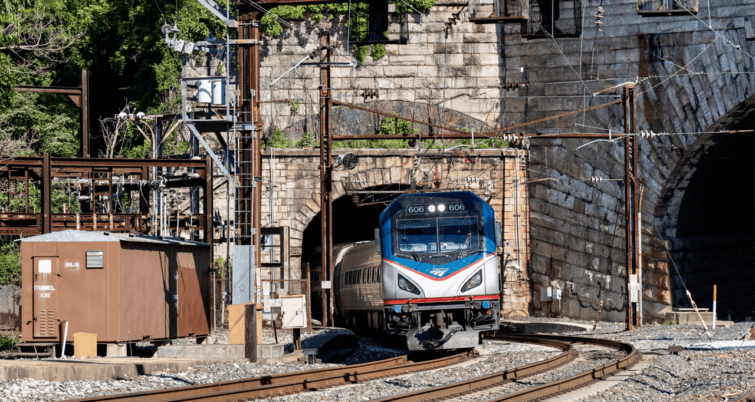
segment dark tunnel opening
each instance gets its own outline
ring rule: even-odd
[[[409,186],[389,185],[366,189],[341,197],[333,202],[333,245],[373,240],[375,236],[374,230],[378,228],[380,214],[390,202],[403,192]],[[322,299],[319,291],[322,278],[320,267],[321,263],[320,251],[322,235],[321,230],[321,213],[317,213],[304,231],[302,242],[302,263],[310,263],[310,270],[312,289],[312,317],[319,320],[322,316]],[[333,259],[337,258],[335,249]]]
[[[754,137],[749,134],[724,134],[716,139],[717,143],[702,158],[686,189],[678,214],[676,238],[672,255],[682,277],[684,285],[671,267],[674,307],[692,307],[684,288],[685,284],[699,308],[712,308],[713,294],[713,285],[717,285],[717,316],[721,319],[740,319],[752,315],[755,304],[755,281],[753,224],[755,220],[755,210]]]

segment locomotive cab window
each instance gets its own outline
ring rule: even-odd
[[[478,245],[477,220],[474,218],[454,218],[452,219],[440,219],[438,222],[439,227],[440,247],[441,252],[476,249]]]
[[[407,254],[417,261],[421,255],[434,254],[443,254],[460,256],[465,253],[480,248],[480,232],[482,228],[476,216],[462,217],[427,219],[409,219],[397,221],[396,244],[399,253]]]

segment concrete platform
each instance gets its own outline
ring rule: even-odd
[[[244,363],[246,359],[180,359],[140,358],[92,358],[88,359],[40,360],[25,359],[17,360],[0,360],[0,381],[5,381],[26,378],[53,381],[86,381],[105,380],[113,378],[151,374],[169,369],[174,372],[186,371],[190,367],[214,364],[220,362],[229,362]]]
[[[592,330],[592,325],[588,325],[576,323],[572,323],[560,321],[549,321],[545,322],[541,321],[527,321],[505,320],[501,320],[501,326],[513,326],[515,332],[526,334],[534,334],[541,333],[545,334],[579,332],[588,332]]]
[[[245,352],[245,345],[241,344],[227,344],[197,345],[175,345],[159,346],[154,358],[187,359],[244,359]]]
[[[28,378],[51,381],[92,381],[123,377],[132,377],[157,373],[168,369],[173,372],[185,371],[190,367],[209,365],[221,362],[238,363],[246,363],[244,356],[244,345],[206,345],[173,345],[160,347],[155,357],[151,358],[118,357],[114,358],[40,359],[0,360],[0,381]],[[326,329],[301,341],[305,349],[318,349],[318,359],[321,351],[325,354],[344,349],[349,344],[356,345],[357,339],[352,331],[344,329]],[[259,345],[258,355],[261,363],[276,363],[282,361],[296,361],[302,354],[290,354],[295,359],[287,359],[283,354],[284,344]]]
[[[699,316],[694,310],[688,309],[682,310],[675,310],[672,312],[666,314],[666,320],[675,322],[676,324],[683,325],[693,325],[702,326],[700,320],[701,316],[705,324],[710,328],[712,325],[713,313],[704,309],[700,309]],[[716,325],[718,327],[724,328],[733,325],[733,321],[729,321],[717,320]]]
[[[161,358],[222,359],[245,359],[244,344],[212,344],[210,345],[172,345],[159,347],[155,357]],[[356,345],[356,337],[352,331],[345,329],[328,329],[302,340],[302,349],[318,349],[317,358],[328,360],[329,352],[339,350],[346,346]],[[262,363],[292,362],[299,361],[301,357],[301,352],[290,354],[284,356],[282,352],[284,344],[276,345],[258,345],[258,361]]]

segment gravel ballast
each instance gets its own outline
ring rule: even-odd
[[[740,322],[726,328],[709,329],[707,334],[701,326],[685,325],[660,325],[648,324],[628,332],[623,323],[599,323],[597,330],[593,332],[574,332],[567,335],[610,339],[630,343],[644,353],[657,355],[641,373],[619,383],[606,391],[581,399],[590,402],[607,401],[611,402],[628,401],[723,401],[736,399],[736,395],[755,389],[755,342],[746,339],[755,322]],[[669,353],[668,348],[673,345],[683,346],[684,350],[678,355]],[[535,318],[525,318],[523,320],[539,320],[558,321],[553,319]],[[563,320],[585,324],[593,324],[585,321]]]
[[[581,400],[588,401],[723,401],[755,388],[755,343],[742,338],[754,324],[750,322],[742,322],[729,327],[709,331],[710,337],[700,327],[676,325],[649,325],[627,332],[622,323],[600,323],[595,332],[575,332],[567,335],[611,339],[634,344],[642,352],[657,355],[642,372],[608,389]],[[180,373],[166,371],[151,375],[100,381],[79,381],[59,382],[28,379],[0,383],[0,400],[17,401],[52,401],[184,386],[339,366],[334,364],[302,365],[297,364],[218,363],[208,366],[197,366]],[[533,345],[486,341],[479,349],[481,355],[471,361],[451,367],[300,394],[266,399],[270,402],[317,401],[363,401],[447,384],[493,373],[509,368],[518,367],[555,356],[562,351]],[[578,373],[607,363],[619,357],[621,353],[578,343],[575,347],[580,353],[579,359],[556,370],[506,384],[487,393],[466,396],[463,401],[481,401],[497,395],[513,392]],[[407,353],[402,350],[383,346],[371,339],[359,338],[359,349],[341,363],[352,364],[383,359]],[[681,345],[686,349],[678,355],[669,354],[668,347],[672,345]],[[278,331],[279,341],[291,341],[289,331]],[[222,332],[214,336],[220,344],[225,342]],[[303,333],[308,338],[323,332]],[[272,331],[265,330],[265,338],[272,337]],[[586,324],[593,323],[577,320],[562,320]],[[541,318],[525,318],[520,320],[546,320]]]
[[[526,344],[495,342],[487,342],[478,349],[481,353],[479,357],[469,362],[454,366],[425,372],[409,374],[351,385],[332,388],[319,391],[281,397],[264,399],[261,401],[270,402],[329,401],[364,401],[448,384],[494,373],[502,370],[521,366],[552,357],[563,352],[552,348]]]

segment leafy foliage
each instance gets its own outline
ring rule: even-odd
[[[6,336],[0,335],[0,351],[5,350],[9,350],[13,349],[14,345],[20,342],[21,341],[17,338],[10,336]]]
[[[361,140],[339,141],[334,141],[334,148],[368,148],[391,149],[404,149],[409,148],[408,141],[401,139],[381,139],[379,140]],[[385,135],[398,134],[412,135],[418,132],[411,122],[393,117],[386,117],[381,123],[381,130],[379,134]],[[400,117],[400,113],[391,113],[393,116]]]
[[[290,109],[292,114],[294,115],[298,114],[299,109],[301,101],[297,100],[292,100],[290,103]]]
[[[268,143],[268,147],[280,149],[291,148],[293,145],[292,141],[289,138],[283,137],[281,129],[276,128],[271,138],[269,139]]]
[[[305,132],[302,136],[302,138],[298,140],[294,143],[294,147],[298,148],[313,147],[320,146],[314,135],[310,132]]]
[[[373,59],[374,60],[378,60],[385,56],[386,52],[386,49],[384,44],[378,44],[374,46],[373,47],[370,54],[370,55]]]
[[[0,244],[0,285],[16,284],[20,282],[22,267],[21,262],[20,247],[17,243],[7,240]]]
[[[342,15],[348,20],[344,23],[349,29],[350,38],[354,40],[362,40],[367,34],[369,23],[369,9],[367,3],[356,2],[351,4],[350,15],[348,3],[341,3],[322,5],[281,6],[273,7],[261,18],[262,31],[273,37],[280,37],[283,33],[283,29],[276,17],[286,20],[296,20],[307,19],[316,23],[325,18],[334,19]],[[375,60],[382,58],[386,53],[385,44],[357,46],[353,46],[353,55],[359,63],[364,64],[367,54]],[[435,5],[436,0],[406,0],[411,6],[421,12],[425,12]],[[405,13],[415,13],[400,0],[389,0],[389,3],[396,4],[399,19]]]

